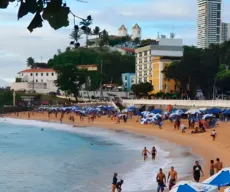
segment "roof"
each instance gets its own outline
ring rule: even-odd
[[[123,50],[127,52],[135,53],[135,49],[129,48],[120,48]]]
[[[136,23],[132,29],[141,29],[139,25],[137,24]]]
[[[88,64],[84,65],[77,65],[78,68],[83,68],[94,67],[98,67],[98,65],[96,64]]]
[[[125,26],[123,25],[118,29],[121,30],[127,30]]]
[[[35,68],[33,69],[28,69],[18,72],[21,73],[25,73],[40,72],[55,72],[54,69],[50,68]]]

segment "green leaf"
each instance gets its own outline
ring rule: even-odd
[[[37,4],[36,0],[24,0],[26,1],[21,1],[21,2],[18,12],[18,19],[19,19],[28,14],[29,13],[35,14],[34,13],[36,12],[37,8]]]
[[[9,0],[0,0],[0,9],[4,9],[8,7],[9,3]]]
[[[43,21],[41,16],[39,12],[37,12],[34,17],[33,19],[27,28],[31,33],[35,28],[39,28],[43,26],[42,23]]]
[[[69,7],[60,7],[58,12],[56,12],[56,7],[54,10],[54,7],[50,7],[46,6],[48,7],[44,9],[42,17],[43,17],[43,19],[47,20],[52,28],[56,30],[62,27],[66,27],[70,25],[69,24],[68,15],[70,11]],[[54,11],[55,9],[55,13]]]

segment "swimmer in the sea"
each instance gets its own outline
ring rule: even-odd
[[[148,154],[150,154],[150,153],[145,146],[142,152],[142,156],[144,156],[144,161],[148,158]]]
[[[154,145],[152,148],[152,152],[151,150],[152,154],[152,160],[156,160],[155,159],[157,153],[157,151]]]
[[[44,131],[44,128],[41,128],[41,131]]]

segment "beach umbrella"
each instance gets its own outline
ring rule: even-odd
[[[220,187],[230,186],[230,167],[226,167],[228,168],[224,168],[214,175],[202,182],[202,183],[214,185]]]
[[[225,189],[224,192],[230,192],[230,187],[229,187]]]
[[[155,114],[157,113],[161,113],[163,112],[159,109],[155,109],[150,112]]]
[[[170,191],[171,192],[218,192],[218,187],[206,184],[193,182],[191,181],[181,181],[177,183]]]
[[[204,115],[203,115],[202,119],[207,119],[213,117],[213,115],[211,114],[206,114]]]

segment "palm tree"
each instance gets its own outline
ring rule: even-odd
[[[97,48],[98,42],[100,40],[99,37],[100,39],[99,35],[100,37],[100,28],[97,26],[96,26],[93,31],[93,35],[96,35],[98,38],[99,39],[96,39],[95,43]]]
[[[91,16],[90,15],[85,19],[84,19],[80,22],[81,28],[84,33],[86,36],[86,48],[88,48],[88,37],[91,33],[91,28],[89,27],[92,23],[92,21],[93,21]]]
[[[99,37],[100,38],[99,43],[100,50],[102,50],[102,48],[106,45],[108,45],[109,41],[109,36],[107,31],[106,30],[102,30],[104,31],[100,32]]]
[[[27,59],[27,66],[31,68],[36,68],[36,64],[34,58],[30,57],[28,58]]]
[[[30,57],[27,59],[27,66],[31,68],[31,69],[36,68],[36,64],[34,58]],[[32,73],[33,75],[33,82],[32,80],[33,84],[33,92],[34,90],[34,72]]]
[[[73,30],[70,35],[70,37],[73,41],[70,42],[70,45],[74,45],[76,49],[77,48],[81,46],[80,45],[79,40],[80,40],[82,35],[82,31],[80,29],[78,25],[75,25]]]

